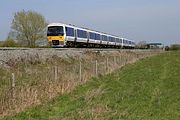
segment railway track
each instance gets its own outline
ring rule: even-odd
[[[35,50],[39,51],[44,50],[48,50],[63,51],[68,51],[66,50],[71,51],[151,51],[149,50],[135,49],[119,49],[105,48],[19,48],[7,47],[3,47],[5,48],[0,48],[0,51],[13,51],[18,50],[22,51]]]
[[[20,50],[24,51],[33,50],[41,51],[42,50],[48,50],[63,51],[87,51],[85,50],[94,51],[118,51],[123,49],[106,49],[92,48],[0,48],[0,51],[9,51]]]

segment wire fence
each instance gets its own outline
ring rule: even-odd
[[[92,77],[96,77],[100,75],[104,75],[110,73],[115,70],[127,64],[132,63],[140,59],[151,56],[161,53],[160,51],[144,51],[140,52],[123,52],[118,55],[114,55],[106,57],[100,60],[96,60],[88,61],[81,59],[75,64],[71,64],[61,65],[57,64],[52,66],[44,66],[44,65],[36,67],[26,66],[20,67],[15,71],[7,71],[1,76],[0,81],[0,118],[1,118],[10,114],[16,113],[21,111],[30,106],[40,104],[58,95],[62,95],[65,92],[70,92],[75,86],[83,84]]]

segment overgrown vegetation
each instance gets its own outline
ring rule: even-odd
[[[9,38],[8,38],[4,41],[0,41],[0,47],[31,47],[33,46],[23,45],[19,43],[19,42]],[[32,47],[37,48],[50,48],[51,47],[47,42],[46,40],[38,40],[40,41],[36,41],[36,45]]]
[[[70,91],[74,89],[75,86],[80,85],[84,83],[92,77],[95,76],[100,76],[109,73],[118,68],[128,63],[133,62],[144,57],[159,53],[158,51],[150,52],[151,51],[140,52],[140,51],[136,53],[132,52],[120,52],[108,54],[101,54],[98,52],[92,52],[86,51],[83,56],[75,57],[67,56],[67,58],[61,58],[55,55],[43,61],[39,57],[37,53],[35,56],[28,56],[24,58],[11,59],[5,63],[5,69],[1,68],[0,69],[0,117],[11,115],[15,113],[23,111],[26,108],[31,106],[31,107],[36,105],[41,104],[55,97],[56,96],[61,95]]]
[[[173,44],[170,46],[170,50],[180,50],[180,44]]]
[[[19,46],[17,42],[16,42],[12,39],[6,39],[5,41],[1,41],[0,43],[0,47],[18,47]]]
[[[0,47],[2,47],[3,43],[3,41],[0,41]]]
[[[180,60],[180,52],[168,52],[163,54],[142,60],[134,64],[128,65],[117,71],[111,74],[107,75],[103,77],[95,78],[83,85],[76,87],[76,89],[69,93],[67,93],[62,96],[56,98],[46,104],[27,109],[26,111],[5,119],[11,119],[15,120],[24,119],[43,119],[57,120],[62,119],[66,120],[77,119],[93,119],[97,120],[104,119],[151,119],[167,119],[171,119],[175,120],[180,118],[180,105],[179,101],[180,97],[180,74],[179,70]]]

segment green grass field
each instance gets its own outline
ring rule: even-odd
[[[126,66],[112,73],[105,76],[101,76],[97,78],[94,78],[85,84],[81,86],[76,87],[72,92],[64,94],[63,96],[57,97],[45,104],[30,108],[23,112],[11,117],[5,119],[10,120],[62,120],[60,119],[69,120],[77,120],[81,119],[83,120],[90,119],[97,120],[112,119],[117,120],[126,119],[135,120],[133,119],[142,120],[180,120],[180,52],[168,52],[160,55],[149,58],[144,59],[137,62],[133,64],[126,65]]]

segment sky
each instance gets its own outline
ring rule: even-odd
[[[27,11],[29,10],[37,12],[43,15],[48,22],[48,23],[57,22],[62,22],[84,27],[104,32],[133,40],[137,43],[140,41],[154,42],[158,42],[168,45],[178,43],[180,44],[180,0],[2,0],[0,6],[0,29],[0,40],[5,40],[11,28],[11,24],[13,17],[16,12],[24,10]]]

